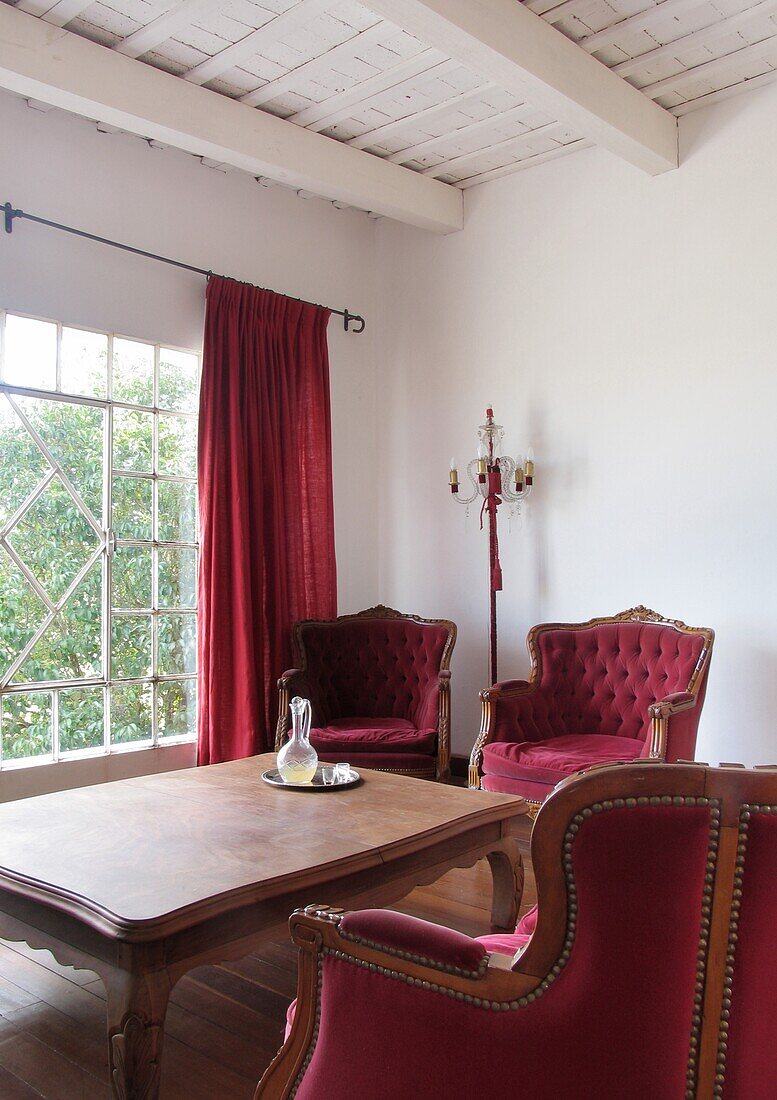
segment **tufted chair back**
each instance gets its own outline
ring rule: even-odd
[[[352,717],[409,719],[419,728],[435,728],[437,721],[437,695],[429,686],[436,684],[440,670],[448,668],[454,633],[453,625],[445,621],[429,621],[403,615],[378,606],[363,613],[326,622],[309,621],[296,624],[295,640],[301,664],[310,687],[314,726]]]
[[[706,644],[705,634],[683,632],[668,624],[639,621],[611,621],[574,629],[563,627],[538,627],[529,645],[535,644],[539,653],[540,685],[547,697],[552,699],[553,714],[548,716],[555,735],[592,733],[634,738],[650,743],[649,705],[674,693],[688,691]]]

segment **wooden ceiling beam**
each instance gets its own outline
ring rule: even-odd
[[[652,175],[678,167],[677,121],[672,115],[647,98],[517,0],[365,0],[369,9],[407,30],[411,34],[494,83],[536,105],[583,136]]]
[[[128,57],[0,3],[0,86],[9,91],[174,147],[320,196],[442,234],[458,230],[463,226],[463,200],[459,190],[252,108]]]

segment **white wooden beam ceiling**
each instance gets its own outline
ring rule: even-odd
[[[189,25],[207,10],[215,6],[217,0],[180,0],[176,4],[127,37],[115,47],[118,52],[130,57],[136,58],[147,52],[160,43],[171,37],[175,32]]]
[[[131,132],[285,184],[443,234],[463,227],[463,197],[459,190],[263,112],[251,108],[108,49],[0,3],[0,87]]]
[[[366,0],[370,10],[399,25],[423,41],[509,91],[526,98],[585,137],[653,175],[678,167],[676,120],[516,0]]]
[[[185,79],[198,84],[205,84],[255,54],[259,54],[265,49],[285,36],[290,36],[334,4],[335,0],[301,0],[297,4],[233,44],[220,51],[185,74]]]

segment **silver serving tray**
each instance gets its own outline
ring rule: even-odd
[[[351,767],[350,772],[350,778],[336,782],[324,783],[322,772],[322,766],[318,766],[312,780],[307,783],[289,783],[283,780],[277,768],[267,770],[262,773],[261,779],[272,786],[286,790],[303,791],[325,791],[340,790],[352,787],[361,782],[360,774]],[[335,765],[323,765],[332,769]]]

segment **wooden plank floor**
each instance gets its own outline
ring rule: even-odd
[[[233,963],[194,970],[175,987],[168,1013],[163,1061],[162,1100],[251,1100],[258,1079],[281,1044],[286,1009],[296,989],[296,952],[288,941],[267,944],[260,952]],[[32,951],[24,945],[0,942],[0,1097],[4,1100],[106,1100],[109,1096],[103,984],[91,973],[60,966],[48,952]],[[490,875],[485,861],[475,867],[451,872],[435,884],[415,890],[396,909],[477,936],[489,931]],[[526,877],[522,911],[534,904],[536,893],[528,855],[528,818],[523,846]]]

